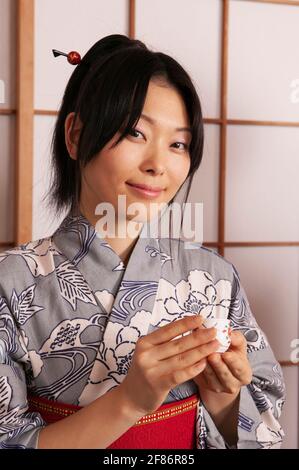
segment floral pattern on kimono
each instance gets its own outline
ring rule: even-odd
[[[196,244],[186,249],[180,240],[139,236],[126,267],[108,243],[99,237],[94,228],[83,216],[76,218],[69,213],[52,236],[19,246],[0,254],[0,448],[37,448],[39,431],[47,424],[38,412],[28,413],[27,393],[71,404],[85,406],[120,384],[128,373],[138,339],[160,327],[189,315],[200,314],[206,318],[220,314],[230,319],[232,328],[241,331],[247,339],[248,356],[253,370],[252,384],[241,387],[238,428],[238,448],[279,448],[284,434],[278,421],[285,398],[285,390],[282,372],[265,335],[259,327],[252,313],[237,271],[233,265],[213,251]],[[196,447],[200,449],[228,447],[201,401],[197,404],[196,431]],[[171,389],[164,403],[180,400],[198,392],[195,382],[191,380]]]

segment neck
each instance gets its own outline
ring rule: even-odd
[[[115,221],[115,234],[110,235],[105,232],[102,232],[97,224],[103,216],[98,216],[94,215],[91,211],[83,210],[80,206],[80,213],[95,227],[97,231],[101,236],[111,247],[117,254],[121,259],[125,265],[127,264],[131,253],[137,241],[143,226],[143,224],[134,222],[126,219],[123,222]],[[123,234],[127,236],[123,236]]]

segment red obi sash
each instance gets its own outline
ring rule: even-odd
[[[109,446],[108,449],[190,449],[196,448],[196,415],[198,399],[198,395],[194,394],[188,398],[160,406],[156,411],[143,417],[132,427]],[[48,425],[69,416],[79,410],[80,406],[65,404],[35,396],[28,396],[29,412],[39,412]]]

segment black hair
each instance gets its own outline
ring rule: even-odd
[[[202,160],[204,137],[203,121],[200,101],[192,81],[185,69],[173,58],[163,53],[150,50],[142,41],[118,34],[113,34],[105,37],[96,42],[84,56],[73,72],[67,84],[55,126],[51,145],[52,163],[52,174],[50,190],[47,196],[50,206],[55,208],[55,213],[59,214],[65,210],[70,210],[78,213],[81,185],[81,169],[96,156],[117,132],[121,130],[120,138],[112,145],[115,146],[128,135],[139,119],[145,102],[149,81],[153,79],[161,79],[178,91],[184,101],[189,118],[192,135],[189,151],[190,155],[190,169],[187,177],[188,183],[185,200],[188,198],[194,174]],[[73,128],[77,115],[82,123],[78,144],[76,160],[70,157],[65,143],[65,120],[70,112],[74,112]],[[170,204],[174,201],[175,197],[168,203]]]

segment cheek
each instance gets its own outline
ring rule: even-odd
[[[82,176],[83,183],[82,190],[84,192],[91,197],[95,198],[96,204],[104,200],[110,201],[113,197],[113,193],[110,192],[114,185],[113,180],[114,176],[113,171],[108,169],[109,165],[102,157],[97,157],[93,160],[84,168]]]
[[[90,162],[84,170],[84,174],[85,178],[88,183],[88,184],[93,186],[93,188],[100,187],[104,184],[105,184],[105,169],[102,164],[103,163],[98,160]]]
[[[105,173],[110,181],[113,180],[116,182],[123,181],[129,173],[133,170],[135,170],[138,165],[138,156],[131,150],[127,149],[125,145],[121,146],[121,143],[118,149],[117,147],[115,150],[103,155],[103,164],[102,168]]]
[[[172,163],[172,164],[169,168],[169,174],[171,177],[171,179],[173,186],[181,186],[186,179],[188,175],[190,167],[190,163],[191,163],[190,159],[187,155],[186,158],[182,158],[180,161]]]
[[[90,163],[86,169],[86,174],[88,174],[89,180],[103,184],[105,186],[110,186],[118,183],[119,181],[124,179],[125,175],[130,167],[129,162],[125,159],[119,154],[114,154],[111,152],[108,154],[103,154]]]

